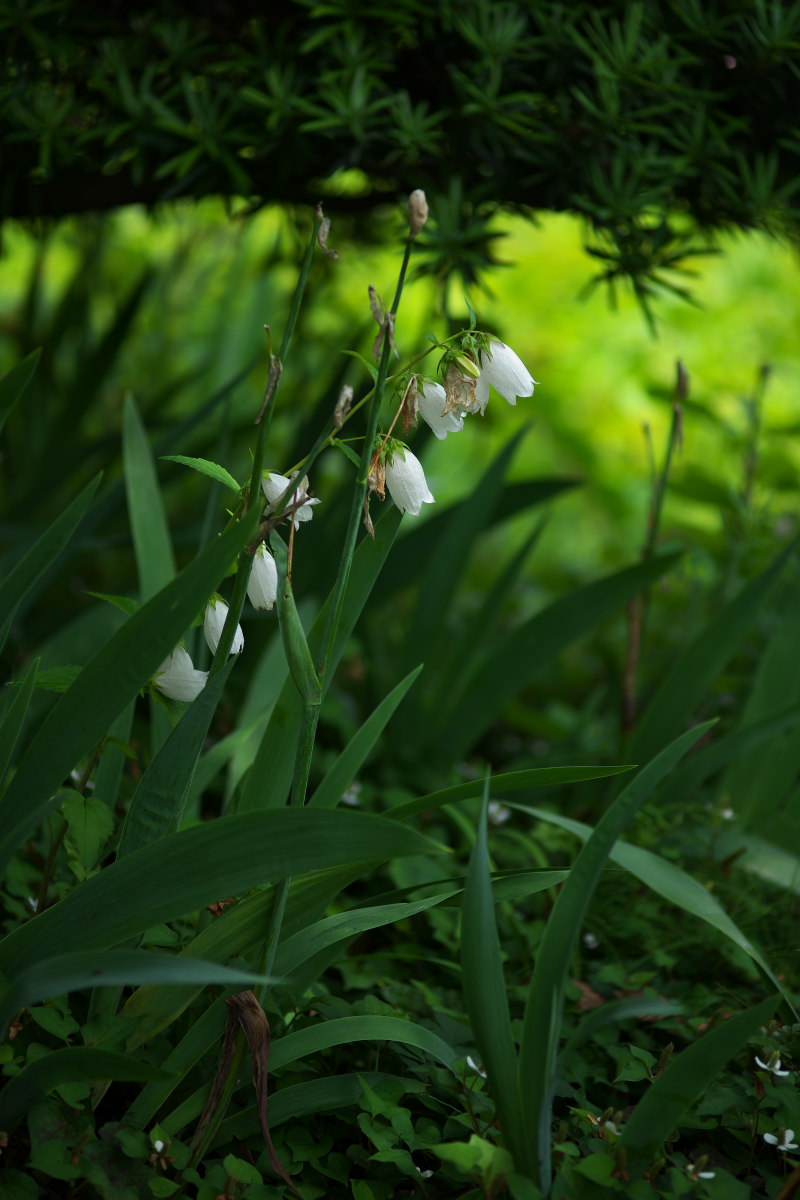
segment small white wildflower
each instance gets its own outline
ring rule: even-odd
[[[194,668],[190,655],[180,644],[160,666],[153,677],[153,684],[161,692],[170,699],[178,701],[191,702],[198,696],[205,686],[209,674]]]
[[[487,1074],[484,1068],[477,1063],[471,1056],[467,1056],[466,1060],[466,1064],[468,1068],[481,1077],[485,1079],[487,1078]]]
[[[204,635],[212,653],[216,653],[229,609],[225,601],[217,596],[210,601],[206,607],[204,619]],[[230,654],[237,654],[241,652],[244,646],[244,639],[241,626],[237,625],[232,644]]]
[[[285,504],[296,506],[293,515],[293,524],[296,531],[300,524],[311,520],[313,516],[313,507],[321,502],[316,496],[309,498],[307,494],[308,481],[304,478]],[[266,472],[262,478],[262,486],[268,505],[267,511],[271,513],[295,478],[295,475],[288,477],[272,472]]]
[[[685,1166],[685,1170],[689,1178],[693,1181],[697,1181],[703,1179],[711,1179],[715,1177],[715,1171],[698,1170],[698,1166],[704,1166],[707,1159],[703,1158],[698,1164],[688,1163]]]
[[[159,1155],[164,1148],[165,1143],[161,1139],[157,1139],[152,1142],[153,1148]]]
[[[790,1071],[781,1069],[781,1060],[777,1052],[773,1052],[765,1063],[760,1057],[755,1056],[755,1063],[761,1069],[771,1073],[776,1077],[786,1077],[790,1075]]]
[[[798,1149],[798,1143],[794,1142],[794,1130],[790,1128],[781,1129],[781,1135],[780,1139],[775,1135],[771,1133],[766,1133],[762,1136],[768,1144],[773,1145],[780,1151],[785,1152],[792,1150]]]
[[[423,469],[418,459],[407,448],[398,446],[393,451],[391,462],[387,457],[385,466],[386,484],[393,502],[403,512],[419,515],[423,503],[435,503],[435,498],[428,488]]]
[[[596,949],[599,944],[599,940],[595,934],[587,930],[583,935],[582,939],[585,946],[589,949]]]
[[[479,358],[480,375],[477,381],[475,396],[477,410],[484,414],[489,398],[490,386],[494,387],[510,404],[515,405],[518,397],[526,397],[533,394],[536,382],[517,354],[502,342],[493,340],[488,351],[482,351]]]
[[[262,542],[255,553],[247,588],[248,598],[255,609],[273,609],[277,598],[278,582],[278,572],[274,558]]]
[[[502,825],[511,818],[511,811],[509,808],[498,801],[490,801],[488,808],[488,816],[489,822],[495,825]]]
[[[429,1169],[423,1170],[418,1167],[416,1167],[417,1172],[420,1177],[424,1179],[430,1178],[433,1174],[433,1170]]]
[[[420,379],[418,391],[418,413],[425,421],[439,440],[444,440],[449,433],[463,430],[464,424],[464,416],[454,412],[445,412],[446,394],[443,386],[430,380]]]
[[[354,781],[346,791],[342,794],[340,803],[350,806],[357,806],[361,803],[360,794],[362,790],[362,784],[358,781]]]

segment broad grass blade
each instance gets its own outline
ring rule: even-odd
[[[632,874],[648,887],[670,902],[715,928],[749,956],[779,990],[784,989],[764,958],[728,915],[714,895],[702,884],[673,863],[649,851],[620,840],[616,842],[608,854],[609,859]],[[548,811],[526,807],[526,811],[540,819],[565,829],[586,841],[593,834],[590,826]]]
[[[471,856],[463,899],[461,949],[462,985],[465,1005],[493,1094],[504,1141],[519,1170],[525,1169],[528,1139],[524,1136],[517,1090],[517,1058],[512,1032],[502,960],[494,909],[487,835],[487,813],[491,783],[487,777],[474,848]]]
[[[28,387],[37,369],[41,353],[41,348],[37,348],[0,380],[0,432],[17,403]]]
[[[624,1128],[618,1147],[626,1152],[628,1167],[637,1174],[655,1157],[663,1143],[679,1125],[684,1115],[695,1101],[706,1092],[708,1086],[729,1060],[741,1050],[748,1040],[772,1015],[780,1002],[779,995],[772,995],[754,1007],[727,1020],[716,1029],[702,1036],[672,1060],[660,1076],[655,1079]]]
[[[641,761],[651,758],[665,741],[674,737],[686,726],[713,683],[741,641],[753,627],[754,622],[797,548],[796,541],[786,548],[765,573],[746,586],[676,658],[666,677],[645,711],[628,748],[630,756]]]
[[[153,926],[254,887],[323,868],[368,860],[384,861],[400,855],[441,853],[441,848],[429,838],[382,817],[345,811],[313,811],[308,808],[231,816],[175,833],[122,859],[91,878],[59,904],[8,935],[0,945],[0,970],[10,978],[42,958],[70,951],[108,948]]]
[[[0,1123],[4,1129],[11,1130],[25,1117],[36,1100],[44,1094],[63,1083],[80,1081],[93,1082],[109,1079],[138,1082],[164,1078],[166,1073],[159,1068],[124,1054],[85,1047],[72,1047],[48,1053],[30,1063],[6,1085],[0,1099]]]
[[[422,671],[421,664],[401,681],[378,706],[353,737],[332,765],[309,801],[309,807],[332,808],[336,806],[370,753],[399,705]]]
[[[171,584],[130,617],[105,645],[101,647],[48,714],[29,745],[4,796],[0,800],[0,828],[11,831],[0,841],[0,870],[26,835],[36,827],[63,779],[83,756],[90,752],[125,706],[132,700],[171,651],[238,552],[252,536],[258,515],[256,507],[249,516],[210,544]]]
[[[231,986],[271,983],[270,978],[239,968],[232,968],[204,960],[132,949],[92,951],[60,955],[36,963],[18,975],[0,1002],[0,1036],[4,1037],[10,1019],[24,1008],[54,996],[98,986],[156,984],[199,984],[203,986],[212,983]]]
[[[670,554],[630,567],[564,596],[508,634],[487,656],[466,690],[457,697],[455,703],[432,728],[431,736],[440,739],[453,759],[461,757],[497,718],[509,701],[574,641],[588,633],[672,567],[680,555]]]
[[[168,584],[175,576],[175,561],[167,522],[152,453],[134,398],[130,394],[125,398],[123,428],[123,459],[128,507],[139,579],[141,600],[146,601]]]
[[[11,703],[0,727],[0,788],[1,788],[27,715],[35,684],[40,659],[36,659],[30,666],[24,679],[15,690]]]
[[[609,777],[632,770],[633,766],[628,764],[617,766],[565,766],[527,769],[495,776],[492,780],[492,792],[496,796],[539,787],[559,787],[567,784]],[[386,815],[397,820],[405,820],[419,813],[439,808],[451,803],[472,799],[481,795],[484,786],[479,779],[452,786],[394,807]]]
[[[546,1195],[551,1179],[550,1130],[553,1080],[570,957],[605,862],[625,827],[658,784],[714,722],[708,722],[684,733],[663,750],[639,772],[606,812],[581,851],[557,899],[547,924],[535,965],[524,1016],[519,1069],[519,1084],[524,1124],[532,1141],[534,1166],[533,1179]]]
[[[226,682],[235,663],[232,657],[216,675],[211,676],[203,689],[174,728],[146,769],[131,800],[116,856],[120,858],[180,828],[186,801],[197,763],[208,733],[208,729]]]
[[[89,508],[100,481],[99,474],[91,481],[38,539],[22,558],[16,563],[0,586],[0,613],[5,615],[19,610],[27,595],[36,584],[53,566],[65,549]]]

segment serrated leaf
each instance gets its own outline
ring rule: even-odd
[[[161,455],[162,460],[175,462],[188,467],[221,483],[238,494],[241,490],[240,486],[231,474],[225,468],[213,461],[204,458],[179,455]]]

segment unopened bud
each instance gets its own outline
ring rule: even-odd
[[[422,189],[416,189],[409,195],[408,206],[410,236],[415,237],[422,231],[428,219],[429,211],[425,193]]]

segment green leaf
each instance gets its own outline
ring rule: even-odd
[[[28,387],[36,371],[42,351],[38,347],[0,380],[0,431],[17,403]]]
[[[221,483],[238,494],[241,492],[241,487],[230,473],[223,467],[215,462],[203,458],[180,455],[161,455],[162,460],[174,462],[187,466]]]
[[[668,554],[630,567],[565,595],[512,631],[487,653],[487,657],[464,692],[456,694],[449,711],[443,711],[438,721],[429,723],[429,739],[447,745],[449,755],[454,759],[463,756],[517,693],[537,676],[571,643],[589,632],[673,567],[680,555]]]
[[[241,796],[240,809],[244,811],[280,806],[284,803],[291,782],[294,765],[296,739],[302,710],[302,702],[293,681],[289,679],[284,685],[262,739]],[[400,510],[393,508],[375,524],[375,538],[364,537],[354,555],[336,640],[328,667],[328,681],[332,678],[341,655],[392,546],[402,518]],[[329,596],[310,631],[308,641],[312,656],[315,660],[322,644],[330,602]]]
[[[331,446],[339,450],[357,469],[360,468],[360,459],[350,446],[340,439],[336,438],[331,438]]]
[[[125,398],[123,429],[123,460],[129,513],[139,578],[141,601],[147,601],[175,577],[175,561],[152,453],[134,398],[130,394]]]
[[[0,1031],[4,1033],[12,1017],[23,1009],[47,999],[73,991],[94,987],[151,983],[164,985],[207,984],[237,985],[270,983],[270,978],[237,967],[233,968],[204,960],[138,950],[121,950],[113,949],[100,952],[96,950],[62,954],[36,962],[17,976],[0,1001]]]
[[[18,613],[26,598],[37,582],[47,574],[64,552],[89,507],[99,484],[101,476],[97,475],[56,519],[14,566],[0,585],[0,612],[4,614]]]
[[[613,847],[609,853],[609,858],[667,900],[714,927],[748,955],[764,972],[777,989],[783,988],[764,958],[728,915],[714,895],[702,884],[673,863],[651,852],[620,840]],[[584,824],[551,812],[521,805],[516,807],[523,808],[539,819],[563,828],[586,840],[592,835],[592,828]]]
[[[105,802],[91,795],[83,795],[70,789],[61,805],[61,811],[68,825],[65,846],[68,862],[78,880],[83,880],[96,865],[102,848],[114,830],[114,819],[112,811]]]
[[[117,855],[120,858],[176,830],[180,827],[192,779],[218,702],[235,662],[232,656],[217,674],[210,676],[205,686],[173,729],[148,766],[132,798],[121,834]]]
[[[136,612],[141,606],[141,602],[130,597],[99,592],[91,591],[87,591],[86,594],[109,603],[130,615]]]
[[[139,610],[100,648],[60,700],[53,706],[30,743],[4,796],[0,800],[0,826],[5,832],[0,843],[0,869],[51,808],[55,791],[77,762],[91,751],[117,716],[136,695],[176,644],[203,601],[211,594],[236,554],[253,535],[259,514],[255,507],[244,520],[213,541],[177,578]]]
[[[261,1184],[263,1180],[260,1172],[253,1165],[229,1153],[223,1160],[223,1167],[227,1175],[238,1182],[244,1184]]]
[[[279,810],[227,817],[171,835],[128,856],[94,876],[58,904],[12,932],[0,944],[0,970],[10,977],[39,960],[59,952],[110,947],[156,924],[175,919],[202,906],[259,885],[325,868],[368,860],[384,861],[399,855],[440,853],[440,848],[428,838],[381,817],[344,811]]]
[[[94,1082],[108,1079],[137,1082],[165,1078],[165,1071],[124,1054],[84,1047],[72,1047],[51,1052],[27,1065],[22,1071],[7,1083],[0,1097],[0,1125],[7,1130],[14,1128],[41,1096],[65,1083],[81,1081]]]
[[[82,667],[75,664],[65,664],[60,666],[43,670],[38,673],[35,686],[39,689],[60,693],[65,693],[79,676]]]
[[[561,787],[567,784],[609,777],[632,770],[632,765],[609,766],[578,766],[535,768],[503,774],[492,778],[492,791],[495,796],[538,787]],[[396,820],[404,820],[419,813],[439,808],[451,803],[472,799],[481,795],[483,787],[482,781],[476,780],[452,786],[394,807],[385,815]]]
[[[712,623],[678,653],[664,679],[647,708],[633,736],[629,749],[631,756],[640,760],[649,759],[664,742],[676,736],[686,725],[732,654],[749,631],[777,583],[790,558],[795,554],[798,542],[787,547],[766,572],[746,586],[722,611],[715,613]]]
[[[37,658],[30,666],[10,704],[0,727],[0,788],[2,786],[6,773],[11,762],[16,745],[27,715],[37,676],[40,659]]]
[[[631,1170],[640,1171],[658,1154],[663,1143],[680,1125],[681,1120],[695,1101],[704,1094],[710,1083],[734,1055],[738,1054],[753,1034],[772,1016],[780,1001],[779,995],[772,995],[754,1007],[727,1020],[717,1028],[701,1036],[685,1050],[673,1058],[662,1074],[657,1077],[625,1125],[619,1145],[627,1151],[627,1160]]]
[[[494,910],[488,847],[487,816],[491,782],[487,776],[475,844],[472,853],[464,892],[462,914],[461,967],[464,1002],[494,1097],[502,1136],[515,1161],[521,1164],[526,1136],[520,1122],[521,1115],[517,1093],[517,1062]]]
[[[309,801],[309,806],[324,808],[335,807],[365,761],[399,705],[422,671],[421,665],[404,678],[381,702],[352,738],[346,747],[332,764],[324,778]]]
[[[530,1132],[531,1143],[525,1169],[545,1191],[551,1178],[551,1115],[554,1075],[566,985],[572,952],[605,862],[625,827],[661,780],[714,722],[707,722],[688,731],[669,745],[638,773],[603,816],[578,856],[552,910],[536,960],[525,1009],[519,1065],[519,1085],[524,1125]]]

